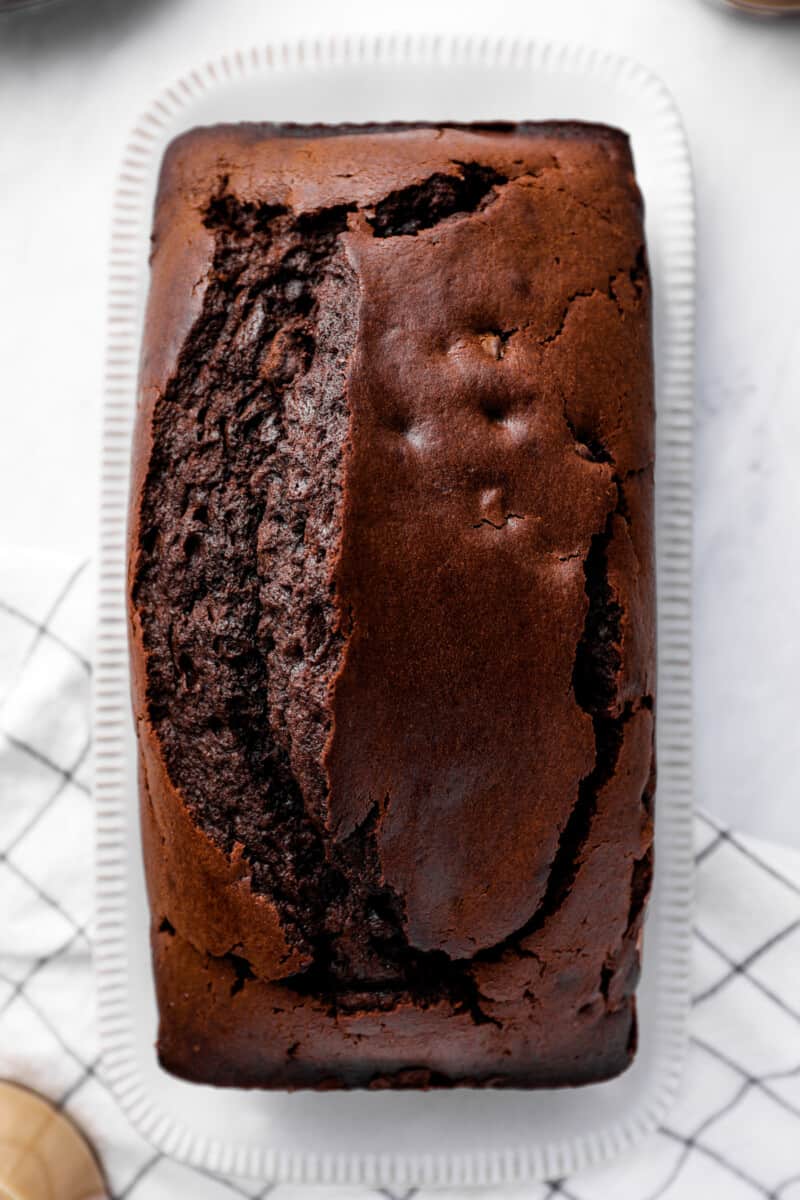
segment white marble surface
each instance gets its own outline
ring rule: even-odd
[[[257,0],[56,0],[40,10],[0,18],[0,321],[0,542],[71,546],[92,543],[95,514],[95,469],[104,323],[104,278],[112,182],[125,133],[151,95],[183,70],[224,50],[272,38],[361,30],[523,33],[582,41],[634,56],[659,72],[684,112],[695,161],[699,224],[695,647],[696,661],[697,798],[701,805],[738,827],[800,845],[800,735],[795,700],[800,669],[800,633],[795,615],[800,575],[800,313],[795,277],[800,269],[800,24],[759,22],[722,13],[700,0],[485,0],[413,0],[391,7],[364,0],[307,0],[299,5]]]

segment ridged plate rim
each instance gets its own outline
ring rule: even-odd
[[[122,1108],[143,1136],[166,1155],[214,1172],[268,1181],[395,1187],[505,1184],[559,1178],[617,1156],[659,1127],[675,1098],[686,1053],[693,893],[692,820],[691,568],[694,297],[694,207],[690,157],[680,116],[669,93],[658,77],[634,60],[581,46],[526,38],[386,35],[278,42],[232,52],[187,72],[157,96],[134,126],[125,148],[113,201],[103,405],[96,660],[93,701],[96,874],[95,969],[104,1075]],[[166,1114],[144,1085],[137,1057],[130,1004],[133,994],[126,958],[127,876],[126,828],[134,799],[126,792],[124,726],[128,695],[125,537],[132,430],[135,411],[140,329],[139,262],[151,219],[147,186],[168,130],[202,94],[243,78],[285,71],[315,71],[380,63],[407,68],[468,66],[588,75],[652,106],[653,127],[672,169],[667,256],[660,270],[669,300],[669,325],[657,379],[658,414],[657,523],[659,690],[657,725],[659,760],[657,847],[659,869],[667,873],[661,918],[665,928],[659,962],[658,1063],[646,1101],[633,1111],[583,1135],[457,1154],[350,1154],[283,1152],[278,1148],[213,1139]]]

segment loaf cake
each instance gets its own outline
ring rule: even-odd
[[[163,1067],[189,1080],[258,1088],[545,1087],[603,1080],[624,1070],[635,1052],[640,935],[652,864],[654,637],[652,498],[654,429],[650,294],[640,196],[626,136],[611,128],[575,123],[291,127],[249,123],[192,130],[169,145],[158,186],[133,464],[129,585],[134,712],[139,746],[141,811]]]

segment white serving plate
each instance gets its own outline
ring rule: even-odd
[[[98,632],[94,719],[97,832],[96,955],[100,1025],[106,1076],[130,1120],[167,1155],[211,1170],[265,1180],[404,1186],[511,1182],[558,1177],[623,1152],[659,1125],[675,1096],[685,1051],[692,886],[691,809],[690,579],[694,243],[691,167],[679,115],[661,82],[635,62],[571,47],[523,41],[371,38],[265,47],[234,53],[191,72],[155,99],[132,133],[115,194],[110,276],[104,422]],[[657,375],[657,534],[659,647],[657,876],[647,924],[640,1001],[640,1048],[633,1067],[614,1081],[573,1090],[423,1093],[264,1093],[216,1089],[180,1082],[159,1069],[153,1047],[157,1021],[149,958],[148,921],[140,848],[133,732],[129,706],[125,607],[125,533],[130,443],[135,406],[137,360],[146,291],[149,229],[159,161],[167,141],[192,125],[237,120],[324,122],[426,118],[459,120],[576,118],[617,124],[630,132],[647,211],[647,230],[654,283]]]

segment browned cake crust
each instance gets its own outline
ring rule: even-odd
[[[640,928],[652,870],[654,579],[652,539],[653,395],[650,300],[640,202],[626,136],[606,127],[554,122],[546,125],[333,127],[221,126],[186,133],[167,150],[158,193],[134,460],[130,539],[131,652],[162,1064],[187,1079],[254,1087],[546,1086],[601,1080],[621,1071],[633,1057]]]

